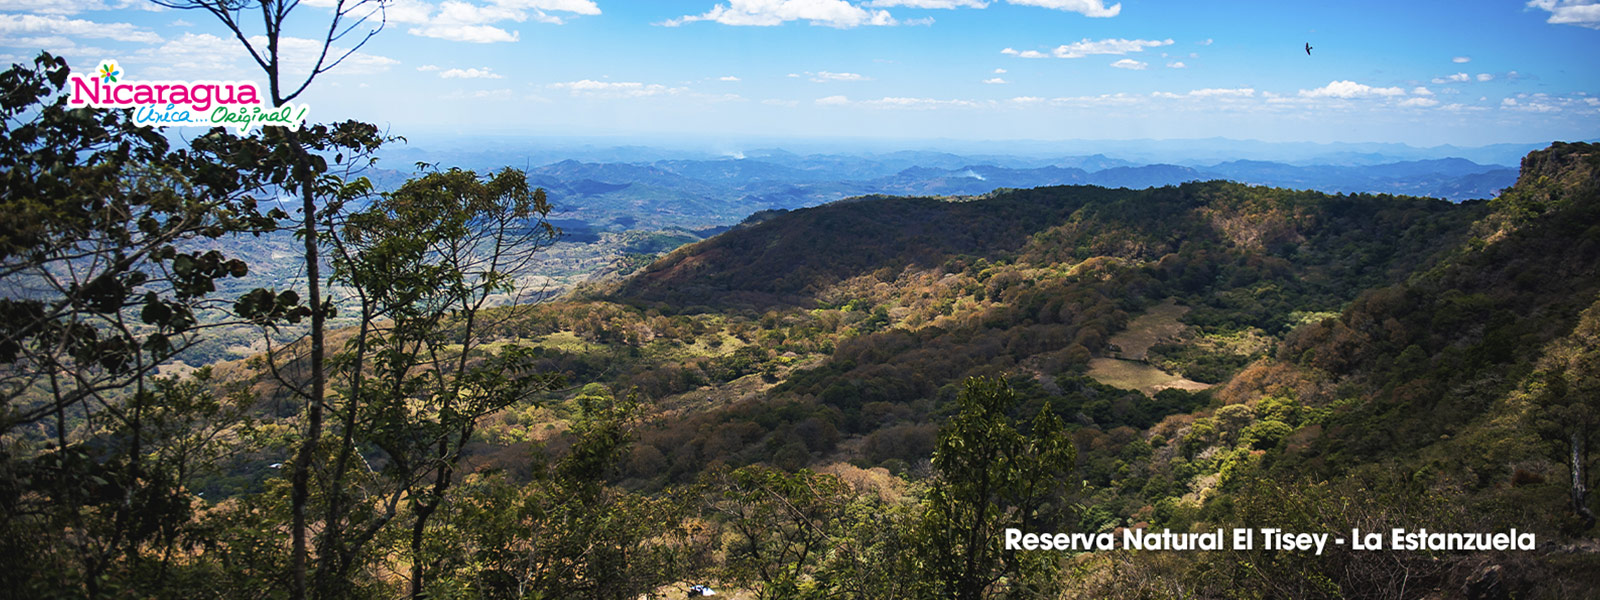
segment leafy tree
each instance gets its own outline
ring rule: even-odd
[[[491,304],[528,300],[527,278],[535,256],[556,239],[557,231],[544,220],[551,209],[542,190],[530,190],[523,172],[507,169],[485,179],[463,169],[432,173],[411,181],[344,220],[327,238],[334,249],[332,281],[350,290],[361,320],[335,365],[335,387],[341,401],[334,405],[339,443],[327,481],[328,509],[322,547],[325,555],[348,554],[396,514],[391,505],[350,540],[340,540],[345,512],[352,505],[345,479],[357,460],[356,447],[371,443],[386,456],[384,483],[392,501],[405,497],[411,517],[411,594],[422,593],[427,563],[420,558],[428,520],[438,509],[455,479],[456,466],[481,417],[559,384],[561,377],[527,372],[528,348],[512,344],[493,344],[485,332],[525,311],[512,307],[488,315]],[[339,573],[320,569],[330,585]],[[331,552],[345,543],[354,547]]]
[[[1566,464],[1570,475],[1569,498],[1572,509],[1582,522],[1582,530],[1586,531],[1594,526],[1596,520],[1588,496],[1592,475],[1589,470],[1590,452],[1596,444],[1600,444],[1600,422],[1600,304],[1583,311],[1571,335],[1555,343],[1540,363],[1533,396],[1535,408],[1530,414],[1536,429],[1559,449],[1558,459]]]
[[[66,108],[64,89],[70,72],[64,60],[44,53],[29,67],[17,66],[0,73],[0,181],[0,210],[8,216],[0,222],[0,433],[7,441],[0,453],[0,539],[4,539],[0,586],[25,596],[98,596],[117,593],[121,587],[152,589],[172,584],[173,558],[181,552],[194,498],[187,485],[226,446],[217,440],[241,415],[242,397],[216,393],[203,371],[190,381],[157,377],[158,368],[198,340],[220,307],[210,296],[219,280],[246,275],[248,266],[215,250],[195,250],[207,240],[269,229],[278,214],[257,212],[246,177],[217,166],[204,147],[228,134],[216,131],[183,151],[157,132],[133,124],[127,112]]]
[[[332,308],[322,294],[318,209],[319,192],[326,192],[322,176],[326,170],[326,159],[313,152],[329,148],[326,128],[311,132],[273,127],[264,134],[276,139],[264,161],[276,165],[274,183],[300,196],[302,217],[300,233],[303,242],[306,283],[310,304],[305,310],[310,316],[308,358],[309,382],[297,393],[305,399],[306,435],[291,465],[293,521],[291,525],[293,582],[291,598],[306,598],[307,546],[307,506],[311,499],[309,486],[314,453],[321,442],[323,409],[326,390],[326,321]],[[381,30],[384,22],[384,0],[333,0],[322,38],[311,42],[317,56],[307,73],[288,73],[284,44],[298,41],[283,35],[292,14],[300,5],[299,0],[154,0],[157,4],[171,8],[204,11],[217,19],[238,40],[266,76],[273,106],[280,106],[300,96],[316,78],[348,58]],[[335,44],[348,37],[356,41],[347,48],[339,48]],[[259,31],[250,24],[252,19],[260,17]],[[376,15],[376,24],[363,31]]]
[[[1004,380],[977,376],[966,381],[957,400],[959,411],[941,430],[932,461],[937,475],[929,490],[926,510],[919,527],[916,551],[927,581],[936,596],[972,600],[994,596],[1002,580],[1011,577],[1011,587],[1022,589],[1038,580],[1051,578],[1055,572],[1046,552],[1026,554],[1003,549],[1003,530],[1011,526],[1027,532],[1059,532],[1067,524],[1069,483],[1075,470],[1076,450],[1064,434],[1061,420],[1046,407],[1024,425],[1010,415],[1018,400]]]
[[[203,329],[199,313],[217,307],[209,297],[218,280],[246,275],[247,264],[214,251],[193,251],[191,243],[241,232],[259,233],[272,227],[278,212],[259,213],[243,178],[215,166],[203,152],[172,149],[167,139],[151,129],[134,125],[126,112],[66,108],[64,89],[70,72],[64,60],[45,54],[34,60],[34,68],[15,67],[0,74],[0,117],[6,124],[0,135],[0,202],[7,215],[0,232],[0,377],[0,433],[53,416],[56,447],[66,447],[72,411],[107,410],[124,419],[138,419],[115,408],[112,395],[151,376],[160,364],[192,344]]]
[[[615,472],[633,439],[639,409],[634,396],[615,398],[601,386],[592,386],[579,396],[580,413],[574,423],[568,451],[552,464],[540,464],[533,483],[516,484],[497,474],[474,474],[457,492],[456,500],[442,506],[445,516],[432,526],[448,530],[448,535],[429,536],[436,562],[426,590],[429,597],[456,595],[491,598],[552,598],[633,599],[691,575],[703,557],[692,541],[688,500],[671,494],[644,496],[605,485],[603,480]]]
[[[737,584],[754,586],[759,598],[829,597],[843,581],[816,581],[814,572],[830,555],[833,538],[841,533],[853,491],[835,476],[817,474],[808,470],[789,473],[761,464],[730,471],[712,471],[703,476],[708,487],[707,508],[724,519],[730,532],[724,537],[726,579]]]

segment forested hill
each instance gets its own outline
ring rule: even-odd
[[[1440,264],[1411,276],[1402,284],[1366,291],[1337,317],[1299,328],[1281,346],[1274,383],[1245,377],[1234,380],[1231,391],[1243,395],[1297,393],[1308,401],[1337,402],[1337,389],[1359,390],[1363,399],[1329,422],[1328,432],[1306,448],[1307,464],[1345,466],[1405,455],[1467,481],[1477,490],[1495,490],[1511,479],[1512,470],[1572,452],[1587,454],[1588,447],[1571,448],[1574,439],[1589,439],[1600,415],[1600,387],[1600,227],[1600,148],[1590,144],[1559,144],[1526,157],[1517,185],[1492,203],[1493,212],[1474,225],[1472,236]],[[1539,476],[1572,480],[1555,467]],[[1547,508],[1553,513],[1563,512],[1559,496]]]
[[[558,307],[528,335],[569,329],[599,340],[632,340],[644,350],[674,344],[655,323],[667,316],[702,323],[700,338],[717,338],[726,330],[738,344],[735,354],[610,366],[616,381],[662,399],[709,385],[715,390],[756,372],[777,385],[759,394],[710,391],[716,409],[661,423],[641,441],[653,449],[630,473],[642,477],[689,477],[710,463],[776,460],[790,466],[843,458],[868,464],[916,464],[931,450],[931,434],[964,378],[982,375],[1007,377],[1036,406],[1044,403],[1098,435],[1125,427],[1148,428],[1166,416],[1206,406],[1212,395],[1156,391],[1221,383],[1276,352],[1275,346],[1297,326],[1337,315],[1365,289],[1393,285],[1432,267],[1468,242],[1475,224],[1492,214],[1490,204],[1372,195],[1340,196],[1216,182],[1141,190],[1072,186],[1003,191],[980,198],[954,200],[870,197],[772,216],[676,251],[619,285],[605,301]],[[1139,348],[1118,339],[1146,309],[1170,305],[1183,316]],[[1109,483],[1112,459],[1088,469],[1090,479]],[[1116,361],[1128,350],[1136,360]]]
[[[756,373],[777,385],[662,420],[646,430],[623,476],[645,487],[686,480],[708,466],[762,462],[788,468],[846,460],[863,467],[884,466],[915,481],[966,376],[1002,377],[1017,391],[1020,416],[1045,407],[1070,422],[1083,488],[1075,532],[1145,525],[1183,530],[1267,526],[1338,531],[1425,527],[1435,531],[1534,531],[1543,544],[1538,552],[1445,554],[1332,551],[1321,558],[1256,552],[1178,555],[1169,562],[1147,554],[1098,557],[1083,568],[1101,574],[1075,584],[1085,596],[1163,597],[1178,589],[1198,597],[1232,597],[1233,590],[1298,590],[1289,597],[1413,597],[1430,589],[1444,597],[1580,597],[1595,586],[1593,452],[1600,438],[1600,147],[1558,143],[1525,158],[1517,185],[1495,200],[1462,204],[1405,197],[1339,196],[1212,182],[1136,191],[1081,187],[1037,188],[962,200],[866,198],[773,216],[676,251],[617,288],[613,328],[624,328],[628,313],[737,323],[738,359],[652,363],[620,378],[660,398],[719,398]]]
[[[1451,245],[1486,208],[1481,202],[1457,206],[1443,201],[1382,195],[1337,195],[1256,187],[1218,181],[1142,190],[1110,189],[1091,186],[1065,186],[999,191],[982,197],[954,199],[867,197],[786,213],[679,250],[650,266],[620,289],[621,297],[683,305],[757,306],[805,304],[834,283],[871,272],[893,277],[904,269],[938,267],[950,260],[1014,261],[1035,265],[1067,265],[1097,257],[1155,263],[1170,254],[1183,263],[1200,251],[1278,259],[1310,269],[1307,283],[1348,289],[1380,284],[1398,277],[1433,250]],[[1198,280],[1207,273],[1190,273],[1191,286],[1212,285]]]

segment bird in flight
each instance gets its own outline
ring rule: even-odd
[[[1307,42],[1305,46],[1305,50],[1308,55],[1310,55],[1313,47]]]

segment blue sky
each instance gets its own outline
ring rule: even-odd
[[[394,134],[483,133],[574,136],[811,137],[985,140],[1226,138],[1315,142],[1400,142],[1424,147],[1600,138],[1600,5],[1597,0],[1341,2],[1173,2],[1080,0],[398,0],[387,3],[385,28],[340,67],[318,79],[305,97],[315,120],[359,119],[387,126]],[[0,60],[25,61],[41,48],[63,55],[76,69],[91,70],[103,59],[117,59],[130,79],[265,79],[212,15],[121,0],[0,0]],[[307,40],[287,46],[302,55],[336,0],[302,0],[290,35]]]

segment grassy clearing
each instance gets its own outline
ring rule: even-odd
[[[1187,379],[1162,370],[1143,362],[1112,358],[1095,358],[1090,361],[1088,375],[1101,383],[1122,389],[1137,390],[1151,396],[1163,389],[1174,388],[1192,391],[1210,388],[1211,385]]]
[[[1124,330],[1111,337],[1110,342],[1121,350],[1112,354],[1115,357],[1139,361],[1147,360],[1149,348],[1159,343],[1176,339],[1185,332],[1188,327],[1179,320],[1188,312],[1190,308],[1177,305],[1174,300],[1169,298],[1131,321]]]
[[[1163,389],[1174,388],[1192,391],[1210,388],[1209,384],[1194,381],[1158,368],[1147,362],[1150,348],[1160,343],[1173,341],[1181,338],[1188,328],[1179,320],[1190,309],[1176,304],[1173,299],[1167,299],[1129,322],[1127,328],[1111,337],[1110,343],[1120,350],[1108,358],[1095,358],[1090,361],[1088,375],[1101,383],[1124,389],[1137,390],[1151,396]]]
[[[606,346],[591,343],[580,338],[573,331],[559,331],[539,338],[536,343],[543,347],[560,350],[576,354],[582,354],[607,350]]]

